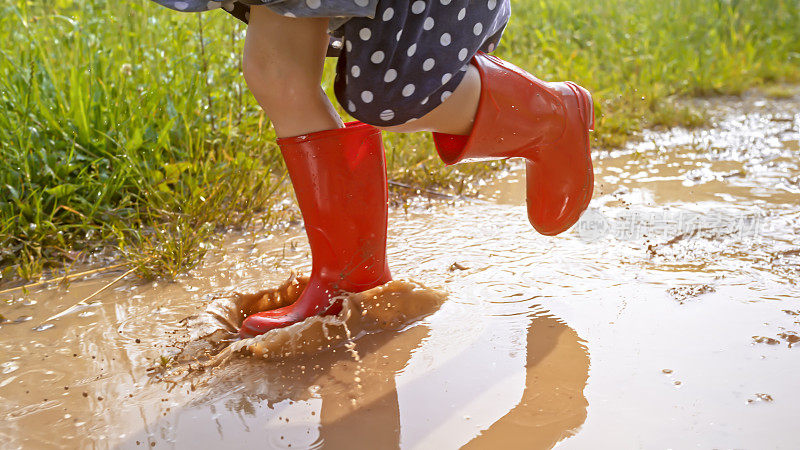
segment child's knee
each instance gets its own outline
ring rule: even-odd
[[[290,66],[280,66],[273,64],[259,56],[251,56],[245,53],[242,64],[242,70],[247,86],[263,109],[269,114],[275,113],[282,110],[307,101],[307,97],[318,94],[319,82],[309,75],[307,70],[295,70]]]

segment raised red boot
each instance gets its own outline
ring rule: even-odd
[[[304,221],[312,255],[312,268],[308,285],[294,304],[285,307],[257,313],[246,317],[240,330],[241,337],[251,337],[298,322],[315,315],[336,314],[341,310],[341,302],[331,300],[343,292],[359,292],[384,284],[392,279],[386,260],[386,243],[388,199],[385,160],[380,131],[373,127],[359,122],[351,122],[341,129],[330,130],[278,140]]]
[[[526,158],[527,195],[528,217],[535,229],[543,235],[555,235],[570,228],[588,206],[593,190],[593,172],[590,152],[589,133],[594,127],[593,99],[587,90],[571,82],[550,83],[541,81],[523,70],[496,57],[479,52],[471,62],[479,70],[482,87],[479,104],[471,134],[466,136],[434,133],[434,139],[439,155],[445,163],[452,164],[465,160],[516,157]]]

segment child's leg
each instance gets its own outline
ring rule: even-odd
[[[471,64],[461,82],[449,98],[433,110],[419,119],[399,125],[381,128],[386,131],[406,133],[422,131],[428,131],[458,135],[468,135],[471,131],[478,106],[481,88],[480,76],[476,68]]]
[[[262,6],[252,6],[250,14],[250,19],[244,47],[243,72],[249,88],[272,122],[278,137],[287,137],[343,127],[342,122],[320,85],[327,47],[329,42],[327,18],[288,18],[277,14]]]
[[[345,26],[345,49],[338,62],[335,89],[339,101],[355,118],[390,131],[433,131],[435,144],[442,159],[448,164],[475,159],[521,157],[527,160],[528,219],[541,234],[552,235],[565,231],[575,223],[588,205],[592,195],[593,177],[588,133],[593,127],[593,104],[588,91],[570,82],[543,82],[518,67],[484,53],[494,50],[508,18],[511,3],[507,0],[480,2],[466,0],[449,0],[445,2],[413,2],[405,8],[405,3],[380,3],[375,19],[363,18],[352,19]]]
[[[530,74],[497,58],[478,53],[473,59],[467,74],[451,96],[436,108],[419,119],[392,129],[403,132],[422,130],[432,131],[439,155],[448,164],[466,160],[492,158],[521,157],[526,159],[528,219],[536,230],[545,235],[554,235],[565,231],[575,224],[591,200],[593,189],[593,173],[588,132],[593,128],[594,115],[591,96],[587,90],[570,82],[547,83],[537,79]],[[477,105],[473,110],[470,102],[475,94],[478,98]],[[473,70],[478,76],[477,83],[468,76]],[[475,115],[471,120],[460,108]],[[466,131],[454,131],[460,127],[465,127]]]
[[[356,122],[343,124],[320,86],[323,64],[328,42],[327,19],[284,18],[263,7],[252,7],[245,46],[244,71],[249,87],[275,126],[279,146],[301,211],[311,251],[312,265],[309,280],[298,300],[288,306],[247,316],[241,325],[240,336],[250,337],[293,324],[314,315],[339,313],[342,306],[339,294],[343,292],[360,292],[388,282],[391,276],[386,260],[387,192],[385,160],[380,131],[371,126]]]

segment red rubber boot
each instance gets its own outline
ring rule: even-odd
[[[384,284],[392,279],[386,260],[386,243],[388,198],[385,159],[380,132],[374,127],[353,121],[342,128],[278,140],[295,192],[303,218],[312,253],[312,269],[308,285],[293,305],[258,313],[246,317],[240,330],[240,337],[251,337],[298,322],[315,315],[336,314],[341,310],[341,301],[332,301],[333,297],[344,292],[359,292]]]
[[[593,105],[590,93],[585,89],[571,82],[550,83],[541,81],[519,68],[494,56],[478,53],[472,62],[479,71],[482,85],[479,104],[471,134],[467,136],[434,133],[434,140],[440,156],[445,163],[452,164],[465,160],[516,157],[526,158],[527,195],[528,217],[535,229],[543,235],[556,235],[570,228],[588,206],[593,190],[593,173],[588,132],[594,129]]]

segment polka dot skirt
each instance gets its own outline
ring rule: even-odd
[[[478,51],[491,52],[496,48],[509,17],[510,9],[509,0],[380,0],[375,18],[360,17],[351,19],[342,26],[345,47],[339,58],[334,89],[338,100],[351,115],[364,122],[382,126],[398,125],[420,118],[441,104],[455,89],[461,81],[472,57]]]
[[[351,17],[370,17],[374,15],[379,0],[152,0],[161,5],[177,11],[188,12],[199,12],[222,8],[246,23],[249,21],[249,10],[250,6],[264,5],[277,13],[289,17],[331,17],[335,28]]]
[[[334,88],[338,101],[356,119],[378,126],[398,125],[420,118],[441,104],[461,82],[470,61],[477,51],[492,52],[497,46],[510,15],[510,0],[249,0],[223,2],[196,0],[153,0],[163,5],[181,11],[202,11],[221,7],[246,23],[249,18],[249,5],[264,5],[283,15],[293,17],[332,17],[333,34],[342,38],[344,48],[340,51]]]

